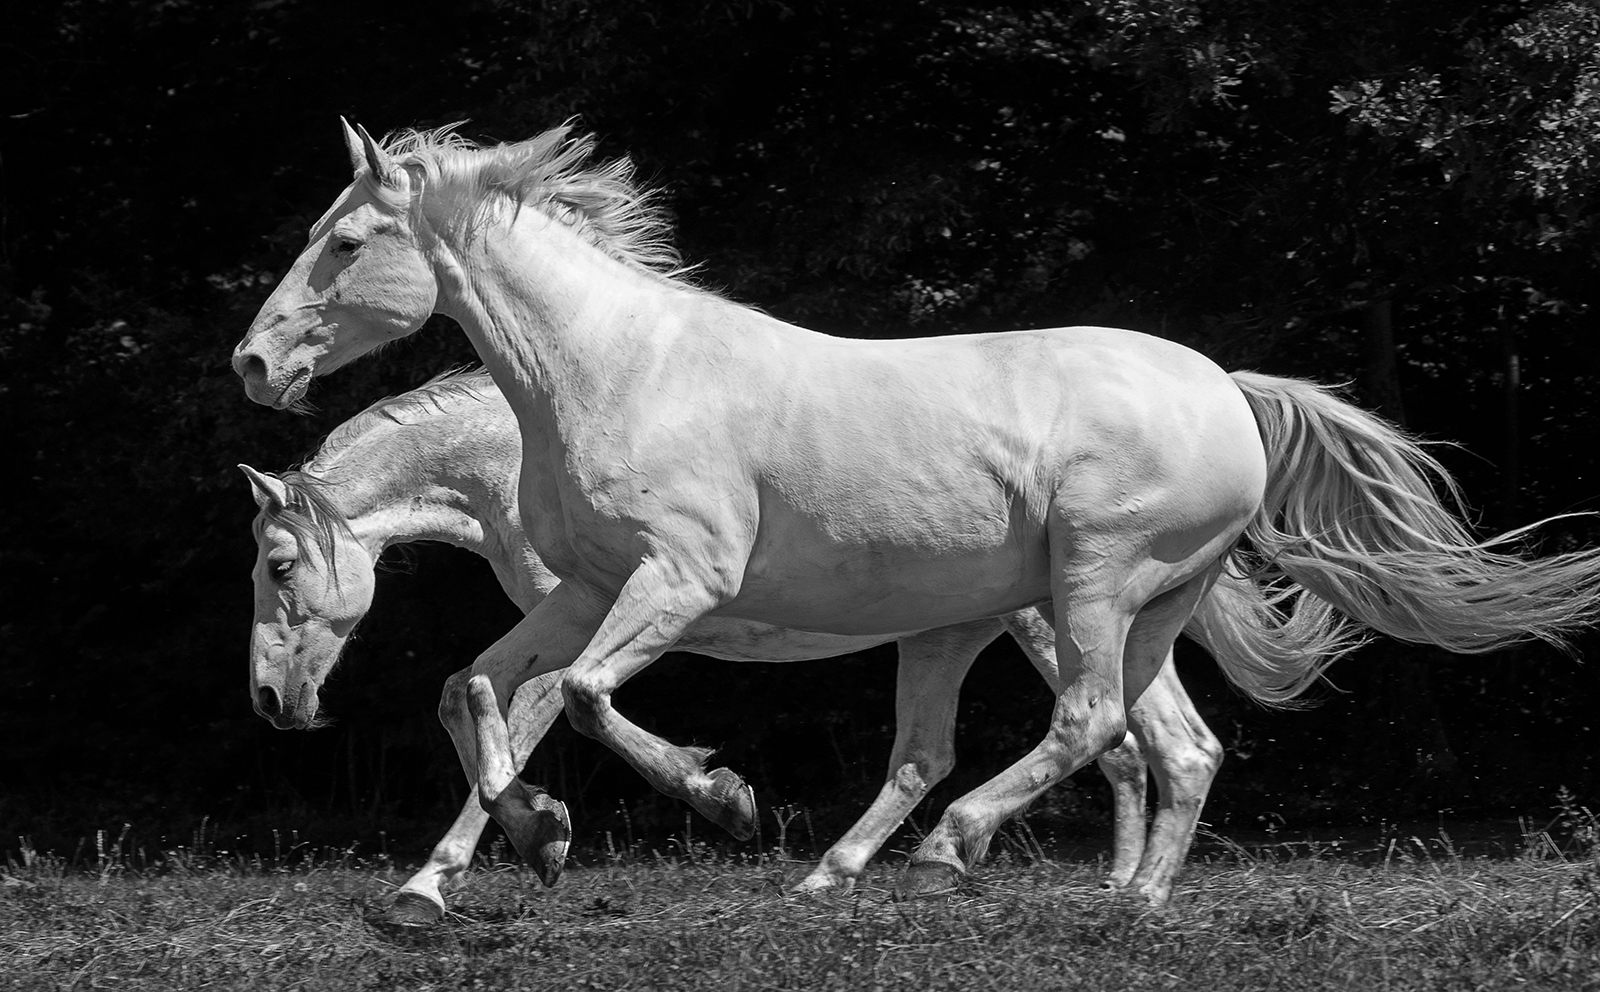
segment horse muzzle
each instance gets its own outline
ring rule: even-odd
[[[316,690],[307,685],[299,695],[299,700],[308,704],[297,706],[286,706],[275,688],[263,685],[257,688],[253,706],[255,712],[280,730],[305,730],[314,727],[317,704]]]
[[[286,374],[280,367],[275,374],[263,357],[251,348],[241,345],[232,356],[233,369],[243,382],[247,397],[253,402],[280,410],[288,407],[303,397],[308,390],[313,374],[312,368],[302,367]]]

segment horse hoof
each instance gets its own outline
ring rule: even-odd
[[[488,804],[489,812],[502,827],[516,850],[533,869],[545,886],[553,887],[561,876],[570,843],[571,833],[570,817],[565,805],[541,789],[531,788],[515,777],[510,784]]]
[[[952,865],[941,861],[922,861],[909,863],[898,882],[893,894],[896,901],[903,901],[954,894],[958,890],[964,877],[964,872]]]
[[[855,879],[847,877],[839,878],[823,872],[814,871],[792,884],[783,886],[783,890],[786,895],[802,897],[822,898],[831,895],[846,895],[854,891]]]
[[[707,814],[712,821],[739,840],[747,840],[755,835],[757,820],[757,809],[753,789],[738,774],[727,768],[720,768],[710,772],[711,785],[710,789],[711,807]]]
[[[1162,909],[1169,903],[1171,895],[1171,887],[1149,884],[1140,886],[1134,890],[1135,895],[1151,909]]]
[[[384,921],[395,925],[413,927],[431,926],[443,920],[444,916],[444,908],[421,894],[411,891],[401,890],[385,914]]]

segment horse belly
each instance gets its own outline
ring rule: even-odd
[[[1020,519],[1003,505],[996,507],[961,507],[934,514],[925,507],[901,508],[875,507],[884,513],[820,517],[768,506],[763,509],[762,533],[747,566],[738,596],[717,613],[768,623],[842,635],[881,635],[928,628],[1014,611],[1049,597],[1048,555],[1042,528]]]
[[[898,638],[901,634],[841,635],[808,630],[802,630],[722,616],[708,616],[696,622],[679,638],[673,649],[738,662],[789,662],[825,659],[865,650]]]

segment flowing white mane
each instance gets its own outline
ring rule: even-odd
[[[472,203],[489,204],[500,196],[519,206],[531,206],[572,226],[591,243],[615,259],[670,278],[687,273],[671,240],[672,228],[657,204],[657,192],[639,185],[632,163],[625,158],[594,163],[595,141],[591,135],[573,135],[571,125],[563,125],[526,140],[482,147],[451,130],[454,125],[427,131],[410,129],[389,135],[383,141],[384,150],[400,165],[420,167],[426,177],[425,190],[448,191]]]

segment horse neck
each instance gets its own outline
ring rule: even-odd
[[[315,470],[330,484],[329,494],[344,513],[352,531],[375,559],[389,546],[423,540],[438,541],[467,549],[498,564],[522,544],[516,509],[517,441],[515,422],[495,423],[491,417],[466,418],[447,432],[414,425],[396,429],[382,429],[357,441],[332,464]]]
[[[663,346],[659,318],[674,297],[688,298],[690,292],[617,261],[588,243],[566,225],[531,207],[491,221],[468,238],[455,239],[442,266],[439,310],[458,320],[515,412],[526,440],[547,425],[567,419],[579,407],[604,408],[626,383],[626,370],[650,368]]]

